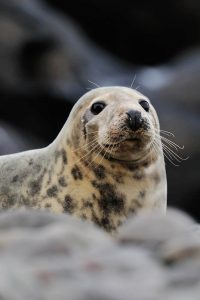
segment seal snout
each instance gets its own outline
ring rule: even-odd
[[[133,110],[130,110],[126,113],[128,117],[127,120],[127,124],[129,128],[133,131],[137,131],[139,129],[143,127],[144,121],[142,117],[141,112]]]

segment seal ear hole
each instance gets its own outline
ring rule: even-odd
[[[139,100],[139,104],[142,106],[145,111],[149,112],[150,106],[148,101],[144,100]]]
[[[105,102],[102,101],[98,101],[98,102],[93,103],[91,107],[91,111],[94,115],[98,115],[105,107],[106,106]]]

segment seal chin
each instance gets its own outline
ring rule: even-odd
[[[145,139],[141,137],[130,137],[120,141],[107,143],[102,143],[100,146],[103,150],[104,153],[102,154],[106,159],[118,161],[125,161],[123,162],[129,161],[133,161],[138,159],[138,153],[141,153],[146,152],[149,147],[151,143],[149,138]]]
[[[127,139],[124,139],[121,141],[120,142],[102,143],[102,146],[107,148],[114,147],[118,147],[122,144],[129,143],[133,144],[134,142],[138,142],[136,143],[140,142],[140,139],[138,138],[131,138]]]

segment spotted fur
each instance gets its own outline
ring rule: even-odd
[[[19,153],[0,157],[0,209],[16,209],[22,207],[37,209],[46,209],[54,212],[67,213],[90,220],[107,231],[112,233],[129,215],[135,215],[139,210],[157,209],[164,213],[166,206],[166,178],[164,162],[161,145],[159,151],[155,152],[149,147],[153,134],[154,127],[159,131],[159,122],[152,104],[148,115],[139,104],[138,99],[148,99],[143,95],[129,88],[117,87],[108,87],[106,88],[99,88],[89,92],[80,99],[74,107],[65,125],[54,142],[46,148]],[[142,126],[137,133],[133,133],[128,126],[126,113],[129,109],[140,111],[143,118]],[[100,100],[105,102],[105,108],[100,114],[94,115],[90,108],[93,103]],[[149,136],[145,137],[145,132],[149,132]],[[137,139],[130,140],[137,134]],[[119,146],[115,148],[117,141]]]

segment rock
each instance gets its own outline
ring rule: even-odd
[[[192,239],[199,240],[199,228],[193,220],[180,212],[170,210],[166,216],[160,216],[155,213],[139,215],[134,219],[128,220],[122,227],[117,236],[113,237],[102,231],[89,222],[79,220],[67,215],[58,215],[45,212],[27,211],[17,211],[0,213],[0,299],[9,300],[20,300],[33,299],[52,300],[56,299],[63,300],[67,298],[71,300],[130,300],[134,299],[143,300],[155,300],[164,299],[171,300],[188,299],[195,300],[199,299],[200,287],[200,257],[191,252],[185,251],[183,256],[177,258],[173,257],[173,261],[167,261],[164,254],[169,253],[167,246],[171,245],[171,250],[177,250],[177,244],[180,253],[186,246],[179,243],[180,237],[187,239],[187,247],[193,246]]]

